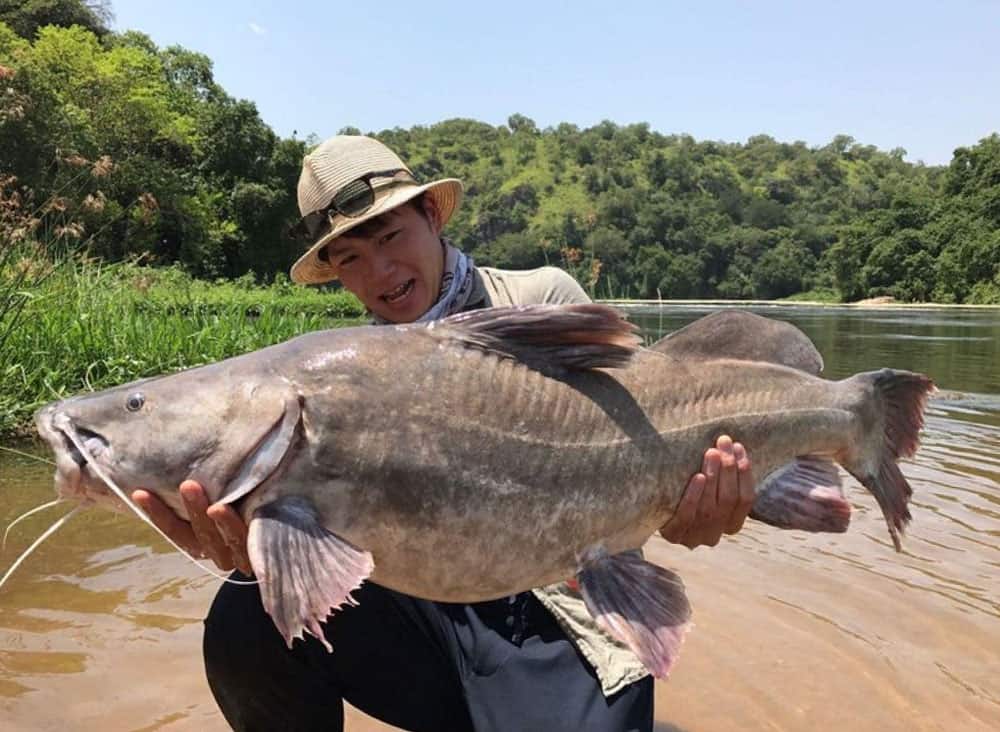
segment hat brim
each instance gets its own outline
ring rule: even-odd
[[[457,208],[462,198],[463,188],[460,179],[447,178],[422,185],[397,185],[375,191],[375,200],[371,208],[362,215],[354,218],[337,215],[336,222],[331,230],[317,241],[295,262],[290,271],[292,281],[302,284],[319,284],[332,281],[338,278],[336,267],[319,258],[319,252],[335,239],[368,220],[385,213],[424,193],[433,198],[440,215],[442,227],[447,223]]]

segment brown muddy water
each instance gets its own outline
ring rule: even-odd
[[[696,621],[671,680],[657,683],[657,730],[679,732],[739,730],[1000,730],[1000,310],[818,308],[777,306],[751,309],[796,323],[814,339],[826,359],[828,378],[887,365],[923,371],[933,376],[943,391],[931,403],[922,450],[903,466],[915,489],[913,520],[900,555],[894,553],[876,504],[850,477],[845,480],[856,511],[850,533],[831,537],[779,531],[754,522],[715,549],[684,550],[654,538],[646,547],[650,559],[677,569],[686,580]],[[91,510],[76,517],[32,556],[0,593],[0,730],[224,730],[203,677],[200,652],[201,621],[217,586],[135,520]],[[52,497],[52,467],[0,452],[0,525]],[[674,329],[717,307],[628,308],[650,335]],[[0,559],[0,572],[64,509],[60,507],[30,518],[15,528]],[[390,729],[355,712],[348,715],[348,729],[359,732]]]

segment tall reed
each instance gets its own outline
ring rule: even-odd
[[[82,391],[104,388],[137,379],[211,362],[276,343],[307,331],[337,326],[364,313],[359,301],[347,292],[321,292],[292,285],[284,279],[266,287],[253,285],[252,279],[211,283],[194,280],[177,268],[155,269],[131,263],[102,264],[75,257],[50,270],[47,278],[29,291],[16,326],[8,332],[0,365],[0,436],[28,432],[32,411],[46,402]]]

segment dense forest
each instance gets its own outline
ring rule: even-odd
[[[521,268],[550,263],[566,267],[597,297],[730,298],[780,298],[798,294],[845,302],[885,294],[907,302],[1000,303],[1000,136],[995,134],[970,147],[957,148],[949,166],[934,167],[906,162],[904,150],[883,151],[842,134],[819,148],[758,135],[742,143],[700,141],[688,135],[664,135],[641,123],[622,126],[607,122],[583,130],[570,122],[543,129],[518,113],[500,127],[460,118],[428,126],[368,132],[400,152],[421,179],[452,175],[464,179],[467,197],[447,233],[479,263]],[[263,122],[253,102],[233,98],[215,81],[210,58],[177,46],[159,48],[144,33],[108,31],[108,4],[67,0],[0,1],[0,238],[7,254],[22,246],[81,251],[98,261],[138,260],[156,265],[178,264],[197,278],[233,278],[251,273],[263,282],[280,277],[303,248],[286,233],[296,218],[295,187],[301,157],[317,140],[279,137]]]

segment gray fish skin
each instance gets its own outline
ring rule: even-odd
[[[705,448],[723,433],[747,445],[754,467],[763,475],[801,455],[816,453],[847,455],[862,452],[867,429],[875,428],[878,417],[865,408],[871,393],[862,382],[823,382],[792,369],[768,364],[720,361],[691,366],[651,352],[638,352],[630,369],[616,373],[575,373],[557,381],[514,362],[467,349],[441,357],[435,339],[413,339],[404,355],[392,338],[368,344],[366,361],[385,365],[338,377],[311,397],[313,413],[337,415],[334,419],[306,420],[310,455],[289,465],[285,479],[250,496],[245,511],[272,500],[291,485],[310,491],[328,529],[376,555],[375,581],[406,593],[443,601],[485,600],[564,579],[577,571],[579,554],[599,540],[612,554],[639,547],[670,518],[691,475],[699,470]]]
[[[689,363],[724,358],[775,363],[819,375],[824,367],[822,356],[808,337],[792,324],[737,309],[725,309],[707,315],[668,335],[649,348]],[[822,471],[830,472],[830,467],[813,463],[807,467],[800,463],[781,467],[766,475],[758,471],[757,494],[750,517],[780,528],[843,533],[849,528],[852,508],[839,487],[823,480]],[[788,469],[797,469],[812,480],[790,484],[785,479]],[[822,488],[817,488],[817,481],[827,484]]]
[[[728,358],[776,363],[798,369],[814,375],[820,374],[824,366],[822,356],[808,337],[792,324],[745,311],[726,309],[709,314],[666,336],[651,346],[651,350],[667,354],[679,359],[689,361]]]
[[[908,520],[909,488],[894,461],[915,451],[930,379],[887,369],[832,383],[792,367],[760,361],[706,358],[689,362],[651,349],[635,349],[631,330],[607,307],[593,305],[504,309],[422,325],[356,328],[313,333],[232,360],[57,403],[40,410],[35,423],[57,453],[59,491],[80,497],[107,494],[100,482],[67,448],[56,424],[62,414],[98,452],[93,456],[118,484],[152,490],[182,514],[176,488],[185,477],[200,481],[213,500],[233,501],[251,525],[251,555],[269,611],[288,641],[311,629],[364,578],[412,595],[440,601],[469,602],[490,599],[563,580],[586,569],[585,599],[596,618],[623,637],[657,676],[669,670],[683,634],[653,638],[641,634],[687,623],[687,603],[676,575],[643,579],[645,569],[615,559],[642,544],[673,515],[690,476],[699,470],[705,448],[725,433],[746,445],[757,473],[762,476],[805,456],[836,460],[875,493],[895,541]],[[353,568],[345,576],[294,581],[280,578],[297,556],[306,564],[342,564]],[[661,588],[633,608],[609,581],[623,577]],[[309,585],[333,582],[339,590],[288,609],[289,596],[314,592]],[[310,505],[330,539],[315,555],[297,553],[315,544]],[[573,321],[585,313],[606,321],[607,336]],[[138,393],[144,398],[138,411],[129,411],[128,399]],[[650,609],[656,595],[670,596],[666,607]],[[285,582],[270,599],[266,584]],[[285,512],[289,496],[306,501]]]

